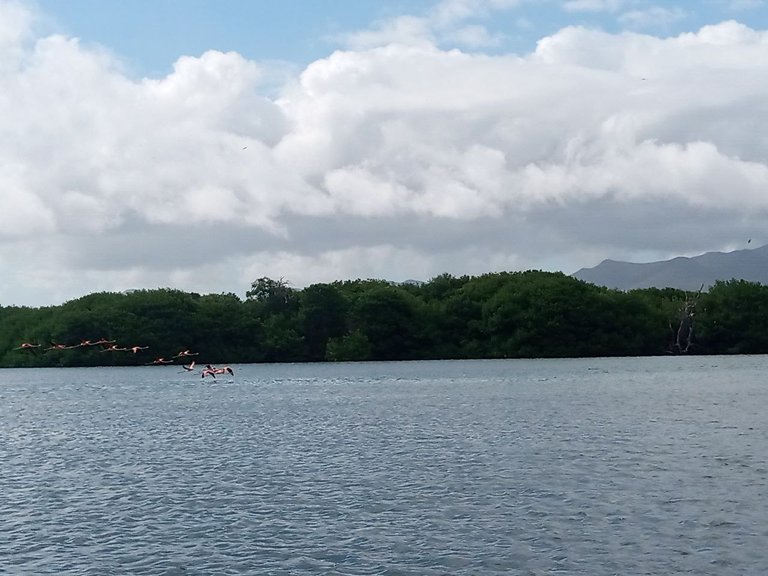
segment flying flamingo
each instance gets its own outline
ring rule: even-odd
[[[78,347],[78,345],[72,346],[67,345],[63,344],[59,344],[52,342],[51,341],[51,346],[44,349],[44,351],[55,350],[64,350],[73,348]]]
[[[149,346],[134,346],[127,349],[128,350],[132,351],[135,354],[141,350],[144,350],[149,348]]]
[[[41,347],[43,345],[39,344],[34,344],[26,342],[22,342],[18,347],[14,348],[14,350],[33,350]]]
[[[168,360],[162,357],[157,358],[146,365],[154,365],[169,364],[173,362],[172,360]]]
[[[128,348],[122,347],[120,347],[115,344],[112,345],[107,347],[105,347],[100,351],[103,352],[124,351],[128,351]]]
[[[194,370],[195,365],[195,361],[194,360],[188,365],[182,365],[183,370],[187,372],[190,372]]]
[[[230,375],[234,375],[232,368],[228,366],[224,367],[215,367],[209,364],[205,368],[201,373],[201,378],[205,378],[206,376],[211,375],[215,380],[216,374],[224,374],[229,373]]]
[[[200,353],[194,352],[196,353],[192,353],[189,349],[186,349],[173,356],[173,358],[178,358],[185,357],[196,356]]]

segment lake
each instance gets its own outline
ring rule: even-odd
[[[300,575],[552,575],[763,575],[768,565],[768,357],[671,357],[654,358],[363,363],[234,366],[234,377],[203,380],[172,367],[0,370],[0,573],[189,576],[241,574]]]

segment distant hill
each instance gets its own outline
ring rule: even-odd
[[[762,247],[728,252],[710,252],[694,257],[677,257],[670,260],[645,263],[634,263],[606,260],[592,268],[583,268],[571,275],[576,278],[594,284],[622,290],[653,287],[662,288],[668,287],[686,290],[698,290],[703,284],[705,289],[713,285],[716,281],[736,279],[764,284],[768,284],[768,244]]]

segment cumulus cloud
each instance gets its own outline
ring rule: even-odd
[[[4,56],[3,63],[14,65],[22,52],[24,43],[32,37],[32,26],[37,16],[20,2],[11,0],[5,0],[0,7],[0,48]]]
[[[493,10],[515,2],[467,1],[442,3],[428,24],[400,20],[400,35],[369,38],[314,62],[272,96],[266,67],[234,53],[213,52],[179,58],[170,74],[158,79],[130,79],[110,55],[60,35],[34,37],[33,15],[16,3],[0,2],[0,23],[14,18],[15,27],[0,27],[0,177],[4,222],[0,230],[0,303],[48,304],[94,291],[166,286],[201,292],[245,292],[251,280],[264,275],[289,279],[296,286],[348,278],[426,279],[441,273],[474,274],[503,269],[543,268],[571,272],[607,257],[637,260],[736,247],[742,238],[763,239],[768,203],[768,105],[768,33],[731,20],[665,39],[636,32],[610,33],[570,26],[540,40],[530,55],[489,55],[439,47],[433,31],[460,30],[470,9]]]

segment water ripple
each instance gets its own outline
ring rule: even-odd
[[[749,357],[717,359],[716,366],[685,358],[262,366],[239,366],[232,382],[202,382],[155,368],[3,371],[0,375],[0,572],[7,574],[144,575],[191,576],[214,574],[366,575],[575,574],[761,574],[768,563],[765,526],[768,431],[764,423],[768,392],[761,384],[767,360]]]

